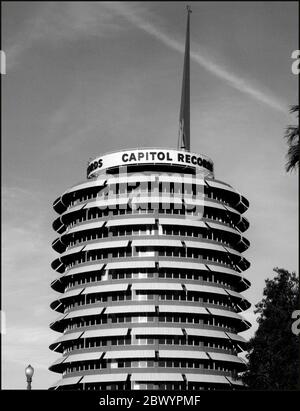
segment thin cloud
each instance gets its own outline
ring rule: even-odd
[[[37,42],[46,42],[58,45],[60,40],[75,41],[81,36],[89,36],[104,37],[118,33],[126,28],[119,17],[126,19],[129,23],[152,36],[168,47],[181,53],[185,50],[183,43],[176,40],[160,28],[157,23],[152,22],[158,17],[150,13],[140,3],[132,4],[120,2],[80,3],[71,3],[58,4],[54,2],[43,5],[28,23],[23,31],[19,33],[13,44],[6,49],[8,71],[18,62],[23,54]],[[256,87],[248,80],[233,73],[221,65],[214,62],[200,51],[191,51],[192,60],[210,73],[223,80],[230,86],[277,111],[287,113],[287,106],[266,91],[262,91]],[[147,13],[147,18],[143,17]]]
[[[30,324],[23,325],[19,323],[8,327],[3,337],[3,359],[6,363],[13,362],[18,364],[23,367],[25,362],[34,360],[34,366],[41,369],[48,370],[48,367],[57,355],[49,350],[48,346],[50,342],[55,340],[58,336],[51,329],[46,326],[34,326]]]
[[[272,108],[282,112],[286,113],[287,109],[286,105],[282,103],[275,98],[261,91],[253,86],[249,81],[238,76],[230,72],[220,65],[215,63],[199,52],[191,52],[191,59],[199,65],[217,77],[225,81],[227,84]],[[130,5],[126,3],[112,2],[105,2],[103,5],[122,16],[135,26],[149,34],[168,47],[177,51],[183,54],[184,49],[184,45],[174,39],[164,32],[154,24],[147,21]]]
[[[95,36],[96,37],[105,37],[117,34],[125,28],[116,14],[101,7],[101,3],[85,2],[67,2],[63,3],[55,2],[46,2],[43,4],[39,4],[35,10],[33,15],[27,20],[21,30],[12,38],[5,39],[4,49],[7,56],[7,70],[8,72],[18,64],[29,49],[41,43],[47,43],[58,48],[62,41],[76,41],[81,37]]]

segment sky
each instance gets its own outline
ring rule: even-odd
[[[56,216],[52,208],[53,201],[69,187],[84,180],[89,159],[113,150],[137,147],[159,147],[176,148],[177,142],[186,18],[185,2],[2,2],[2,49],[6,54],[6,74],[2,76],[2,364],[2,389],[25,388],[24,368],[30,363],[35,369],[33,388],[47,388],[60,377],[47,369],[59,357],[47,347],[59,337],[48,325],[58,316],[48,306],[58,295],[49,287],[56,274],[49,265],[56,255],[50,246],[56,235],[51,226]],[[290,106],[297,103],[297,78],[291,71],[291,52],[298,48],[298,2],[192,2],[191,29],[191,151],[207,155],[214,161],[216,178],[230,184],[248,198],[250,207],[245,216],[251,222],[246,236],[252,245],[244,254],[252,264],[245,274],[253,286],[243,294],[253,305],[244,315],[254,325],[244,336],[251,337],[256,329],[254,306],[261,298],[266,278],[274,278],[273,267],[279,267],[298,272],[298,196],[297,173],[285,173],[286,142],[283,137],[286,126],[298,121],[289,111]]]

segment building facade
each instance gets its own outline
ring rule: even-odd
[[[244,350],[245,340],[238,334],[251,326],[240,313],[251,306],[241,293],[251,285],[243,274],[250,264],[242,254],[248,247],[249,243],[244,234],[250,224],[243,215],[249,205],[245,197],[229,185],[214,178],[213,163],[208,157],[186,151],[156,148],[129,150],[106,154],[89,163],[86,181],[69,189],[54,202],[54,209],[59,215],[52,225],[59,237],[53,242],[53,248],[61,255],[51,263],[58,276],[50,286],[60,294],[50,306],[60,315],[50,326],[61,335],[49,348],[61,354],[59,358],[49,369],[63,376],[51,389],[117,390],[130,389],[238,389],[242,385],[238,377],[245,368],[245,362],[237,355]]]

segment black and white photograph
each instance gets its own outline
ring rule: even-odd
[[[299,162],[299,3],[295,1],[173,1],[167,2],[3,1],[1,5],[1,101],[2,189],[1,360],[1,390],[30,392],[32,404],[36,392],[47,391],[47,398],[57,398],[57,391],[74,401],[71,391],[86,391],[97,396],[97,406],[137,407],[135,392],[153,393],[140,406],[201,406],[201,395],[229,395],[242,397],[252,391],[300,391],[299,196],[298,174]]]

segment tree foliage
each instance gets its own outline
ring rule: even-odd
[[[299,125],[295,126],[289,125],[291,126],[288,126],[285,133],[285,137],[287,141],[288,147],[287,157],[286,170],[288,172],[293,170],[294,169],[299,168]],[[299,116],[299,105],[295,105],[291,107],[290,112],[293,113],[298,113],[298,118]]]
[[[248,368],[243,377],[244,382],[250,389],[261,390],[292,390],[297,389],[297,384],[299,376],[299,337],[292,333],[291,328],[293,320],[292,315],[293,311],[298,310],[299,300],[299,281],[294,272],[290,274],[287,270],[275,268],[274,270],[277,274],[273,280],[267,279],[265,288],[263,294],[263,299],[256,306],[255,312],[260,314],[258,321],[259,326],[253,338],[249,341],[247,349]]]

